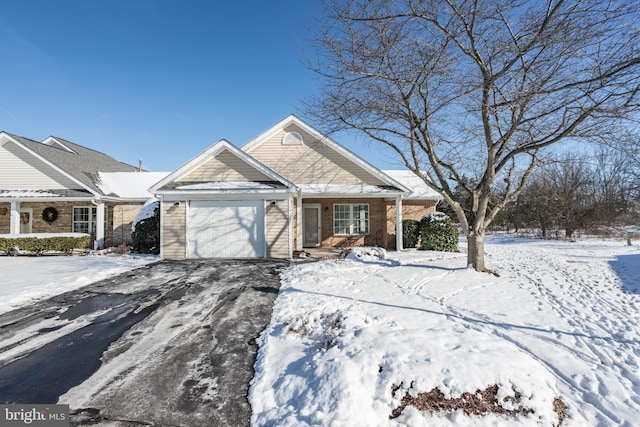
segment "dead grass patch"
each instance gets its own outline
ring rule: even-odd
[[[508,415],[525,415],[534,413],[534,410],[521,405],[514,409],[508,409],[502,406],[503,403],[509,402],[514,405],[519,404],[521,399],[521,394],[514,390],[515,395],[505,397],[501,403],[497,397],[499,386],[496,384],[482,390],[478,389],[474,393],[464,392],[458,397],[447,398],[441,390],[437,387],[428,392],[423,392],[413,396],[407,391],[403,397],[399,406],[392,411],[389,419],[394,419],[401,415],[404,409],[408,406],[415,406],[419,411],[438,412],[453,412],[461,409],[465,415],[484,415],[488,413],[494,413]],[[402,384],[400,386],[392,385],[392,397],[401,388]]]
[[[561,398],[555,397],[553,403],[553,410],[556,414],[558,418],[558,422],[557,426],[563,425],[562,424],[566,416],[566,411],[567,407],[566,405]]]
[[[501,403],[498,398],[499,385],[495,384],[482,390],[478,389],[473,393],[465,392],[456,398],[447,398],[441,390],[437,387],[428,392],[422,392],[413,397],[407,390],[402,398],[399,406],[393,410],[389,418],[393,419],[399,417],[407,406],[415,406],[419,411],[438,412],[451,412],[462,410],[465,415],[484,415],[488,413],[494,413],[512,416],[533,414],[534,410],[520,404],[522,396],[513,386],[514,395],[504,397]],[[561,426],[566,416],[567,406],[561,398],[555,397],[553,403],[553,410],[559,419],[555,427]],[[404,388],[403,383],[399,385],[393,384],[391,388],[392,398],[400,389]],[[518,405],[515,409],[507,409],[501,405],[508,402],[511,407]],[[411,382],[409,389],[414,388]]]

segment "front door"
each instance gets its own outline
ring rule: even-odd
[[[25,208],[20,210],[20,234],[30,234],[32,231],[32,219],[33,209],[29,208]]]
[[[316,247],[321,245],[321,209],[320,205],[303,205],[303,247]]]

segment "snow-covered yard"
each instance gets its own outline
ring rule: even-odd
[[[418,251],[387,254],[386,260],[368,256],[296,266],[286,272],[269,327],[262,333],[255,377],[250,392],[254,425],[300,426],[304,425],[385,426],[558,425],[562,404],[566,405],[563,426],[637,425],[640,415],[640,248],[621,241],[564,242],[494,237],[487,242],[487,265],[500,273],[500,278],[464,268],[465,255]],[[463,411],[428,412],[416,408],[433,402],[468,407],[482,395],[507,414],[465,415]],[[462,395],[466,403],[454,400]]]
[[[14,309],[21,306],[33,303],[40,299],[46,298],[81,287],[100,280],[144,265],[159,259],[157,257],[147,256],[121,256],[114,254],[107,255],[22,257],[0,256],[0,314]]]
[[[465,254],[414,251],[388,254],[383,259],[368,255],[341,260],[296,265],[286,271],[270,324],[259,339],[260,349],[250,396],[254,426],[384,426],[557,425],[559,421],[553,402],[566,404],[564,426],[635,426],[640,416],[640,246],[626,246],[626,240],[562,242],[492,236],[487,245],[487,265],[500,273],[500,278],[464,268]],[[143,265],[158,258],[109,255],[78,257],[0,257],[0,313]],[[434,403],[481,411],[479,396],[493,403],[492,410],[503,410],[505,414],[466,415],[462,410],[435,412],[417,409]]]

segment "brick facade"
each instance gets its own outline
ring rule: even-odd
[[[32,233],[68,233],[73,231],[73,207],[95,207],[91,202],[20,202],[20,209],[32,209]],[[117,246],[124,243],[131,244],[131,225],[142,205],[141,203],[125,204],[105,203],[107,210],[107,222],[105,230],[105,247]],[[10,230],[10,220],[11,204],[3,201],[0,205],[0,234],[8,234]],[[43,219],[43,210],[49,207],[55,207],[58,213],[57,219],[50,223]]]
[[[0,202],[0,234],[8,234],[10,229],[10,218],[11,204],[7,202]]]
[[[304,198],[302,204],[315,204],[320,205],[321,213],[322,240],[321,247],[379,246],[391,250],[396,250],[396,212],[395,201],[376,198],[338,198],[334,199]],[[353,235],[334,235],[334,204],[369,204],[369,233]],[[435,211],[436,201],[410,201],[403,201],[403,219],[412,219],[419,220],[426,214]],[[297,246],[297,221],[294,221],[294,234]]]

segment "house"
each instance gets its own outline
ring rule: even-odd
[[[402,247],[402,218],[418,219],[434,210],[440,197],[409,171],[381,171],[292,114],[239,149],[224,139],[219,141],[152,186],[150,191],[161,200],[161,256],[171,259],[219,257],[289,257],[307,247],[340,247],[372,245],[393,249]]]
[[[2,131],[0,135],[0,234],[63,233],[76,232],[90,234],[97,248],[121,244],[130,241],[130,225],[145,201],[151,196],[146,189],[167,174],[138,172],[139,168],[120,162],[107,155],[58,137],[51,136],[40,142]]]

